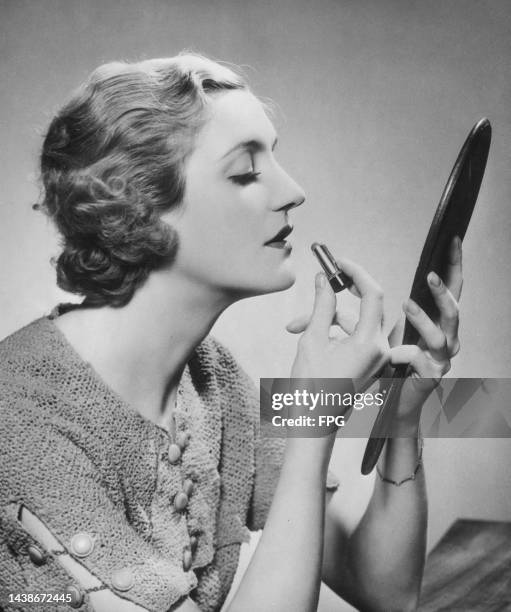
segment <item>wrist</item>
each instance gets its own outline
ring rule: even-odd
[[[423,450],[424,442],[419,429],[415,436],[409,436],[405,438],[387,440],[388,447],[386,450],[385,461],[380,461],[376,468],[377,474],[382,482],[394,485],[399,487],[406,482],[415,480],[422,465]],[[410,463],[409,470],[404,469],[404,464]],[[412,471],[412,460],[414,463],[414,467]]]
[[[412,408],[403,409],[403,406],[399,406],[398,410],[393,422],[392,429],[394,437],[417,437],[419,434],[422,409],[422,404],[418,407],[416,406]]]
[[[331,454],[336,437],[336,431],[321,437],[308,438],[289,437],[286,442],[286,446],[285,457],[289,459],[295,467],[302,465],[309,467],[315,466],[321,469],[327,470]]]
[[[392,426],[393,437],[400,438],[418,438],[420,435],[420,413],[417,418],[406,417],[404,418],[397,416]]]

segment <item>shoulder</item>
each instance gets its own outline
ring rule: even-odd
[[[253,438],[259,419],[259,392],[254,382],[235,358],[229,349],[215,338],[208,336],[197,349],[196,353],[202,372],[209,380],[214,381],[214,385],[224,421],[224,425],[229,427],[230,431],[243,432]]]
[[[36,348],[40,339],[48,337],[52,330],[53,324],[51,320],[47,317],[41,317],[27,324],[21,328],[15,331],[0,341],[0,354],[3,358],[13,352],[31,350]],[[40,352],[43,347],[39,347]]]
[[[243,371],[241,366],[235,358],[230,350],[221,342],[213,336],[207,336],[199,346],[197,349],[202,359],[209,359],[214,368],[218,371],[222,370],[227,371]]]
[[[136,412],[126,409],[122,403],[102,382],[75,352],[52,321],[47,318],[42,318],[17,331],[0,343],[0,434],[3,441],[9,440],[11,444],[4,444],[0,452],[18,465],[30,462],[37,467],[39,455],[45,453],[55,459],[60,455],[63,445],[69,446],[71,454],[78,456],[78,449],[86,449],[86,454],[92,462],[106,472],[114,469],[117,456],[126,456],[139,448],[138,438],[146,439],[152,429]]]
[[[45,381],[48,370],[44,367],[44,354],[47,342],[44,319],[39,319],[20,329],[7,337],[0,342],[0,425],[3,439],[15,439],[20,433],[20,429],[27,434],[20,439],[24,440],[35,430],[28,425],[35,425],[43,414],[37,410],[37,399],[46,385]]]
[[[8,336],[0,342],[0,410],[2,416],[0,426],[5,434],[9,433],[11,426],[15,429],[31,424],[32,429],[27,430],[27,435],[36,425],[40,426],[51,421],[52,412],[51,408],[57,405],[62,406],[64,397],[63,384],[69,375],[68,360],[62,345],[62,341],[52,321],[45,316],[32,322]]]
[[[256,385],[233,355],[230,350],[214,337],[208,336],[199,347],[202,361],[209,365],[217,380],[220,388],[227,388],[229,392],[238,394],[245,395],[251,398],[257,395]]]
[[[55,365],[61,363],[52,333],[52,322],[45,318],[41,318],[16,331],[0,342],[0,435],[3,442],[0,449],[2,460],[1,478],[8,474],[19,480],[18,475],[27,471],[40,474],[41,456],[46,454],[57,457],[61,449],[60,439],[53,434],[59,429],[58,409],[62,412],[64,403],[59,392],[60,382]],[[52,438],[52,445],[48,442]]]
[[[0,343],[0,382],[5,385],[28,386],[43,382],[48,377],[50,370],[49,366],[50,362],[60,362],[59,343],[55,327],[47,317],[43,317],[32,322],[3,339]]]

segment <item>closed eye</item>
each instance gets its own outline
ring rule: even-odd
[[[245,186],[250,184],[256,181],[258,176],[262,173],[256,172],[251,171],[251,172],[235,175],[227,177],[234,183],[241,186]]]

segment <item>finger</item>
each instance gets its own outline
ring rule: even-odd
[[[415,372],[423,378],[428,378],[437,379],[442,377],[450,368],[450,363],[447,359],[440,362],[428,358],[427,354],[416,345],[400,345],[390,349],[390,362],[393,366],[406,364],[410,365]]]
[[[355,284],[352,284],[348,289],[351,294],[358,298],[361,298],[361,295]]]
[[[359,322],[356,329],[356,333],[362,336],[372,335],[376,329],[381,328],[383,315],[383,293],[380,287],[372,277],[362,267],[347,259],[342,259],[337,262],[341,269],[352,278],[354,285],[361,297]]]
[[[411,298],[403,304],[403,309],[408,320],[419,333],[431,355],[433,359],[440,362],[444,360],[448,357],[448,352],[446,338],[444,333]]]
[[[335,312],[334,317],[332,321],[332,325],[338,325],[346,334],[351,335],[353,334],[357,323],[357,316],[351,312],[345,312],[343,313]],[[286,325],[286,330],[291,333],[296,334],[303,333],[311,321],[311,314],[303,314],[298,316]]]
[[[352,312],[341,312],[343,313],[336,312],[335,321],[334,321],[346,334],[351,335],[354,333],[358,322],[358,318],[356,314]]]
[[[436,273],[430,272],[427,278],[434,300],[439,310],[440,316],[439,324],[446,337],[449,356],[453,356],[459,349],[458,331],[459,323],[459,311],[457,302],[451,292]]]
[[[315,300],[310,321],[304,334],[309,335],[315,335],[324,339],[328,339],[329,330],[335,313],[336,301],[335,294],[327,280],[325,274],[321,272],[316,275],[315,282]]]
[[[311,316],[307,314],[302,314],[294,319],[286,325],[286,330],[291,333],[296,334],[302,333],[307,327],[310,321]]]
[[[401,316],[396,322],[391,331],[388,337],[389,346],[392,347],[401,344],[403,337],[405,322],[405,318],[404,320]]]
[[[445,283],[453,295],[456,301],[459,301],[461,294],[463,282],[462,269],[462,240],[457,236],[455,236],[452,241],[449,248],[448,261],[445,278]]]

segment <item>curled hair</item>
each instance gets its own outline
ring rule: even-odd
[[[247,88],[242,78],[232,70],[199,55],[182,54],[172,58],[148,60],[136,63],[108,63],[96,69],[52,121],[45,138],[41,158],[41,173],[44,191],[41,207],[54,221],[61,235],[63,249],[56,262],[58,285],[64,290],[83,295],[87,304],[121,306],[126,304],[151,271],[173,262],[178,246],[177,232],[161,219],[161,215],[181,202],[184,192],[184,164],[193,147],[194,136],[206,120],[206,109],[209,97],[220,91]]]

